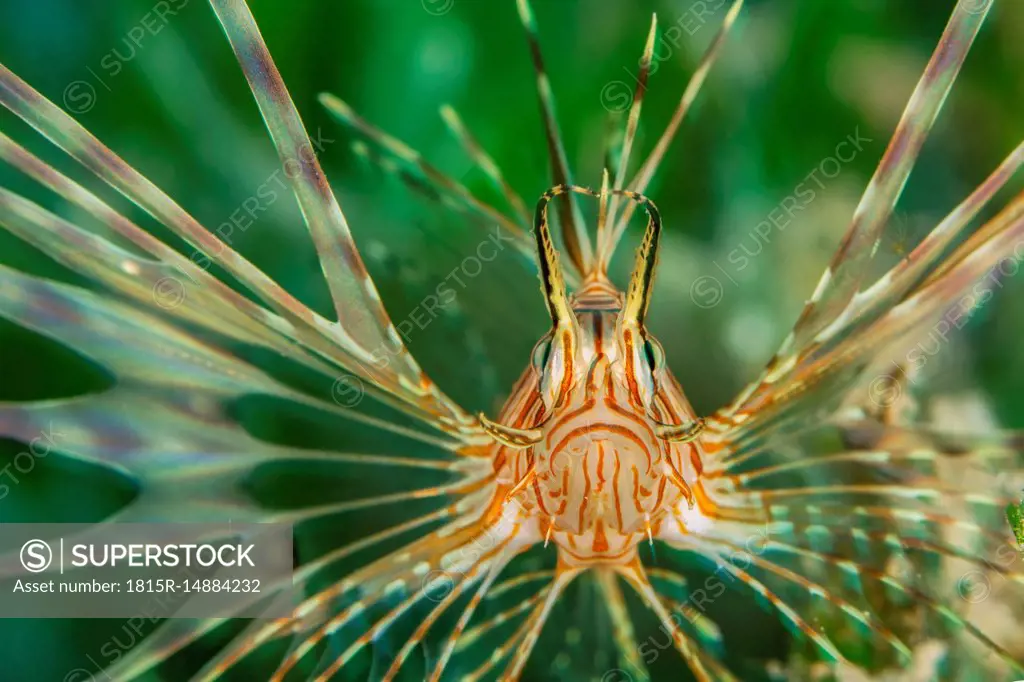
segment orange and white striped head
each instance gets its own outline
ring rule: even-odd
[[[661,346],[647,331],[644,323],[655,272],[661,223],[656,207],[644,196],[625,191],[613,191],[640,203],[648,212],[648,226],[627,292],[618,292],[599,269],[590,274],[575,296],[569,296],[548,226],[547,207],[552,197],[570,191],[597,196],[591,189],[559,185],[545,193],[538,204],[535,221],[542,287],[552,322],[551,331],[536,344],[527,373],[496,423],[480,415],[484,426],[500,445],[496,458],[499,480],[512,487],[509,492],[531,514],[536,514],[555,541],[569,543],[579,557],[599,557],[624,551],[651,534],[651,527],[674,505],[693,501],[689,483],[694,480],[693,443],[702,426],[666,367]]]

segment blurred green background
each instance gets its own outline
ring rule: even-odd
[[[955,2],[951,0],[750,0],[651,189],[667,226],[650,325],[699,414],[709,413],[733,396],[765,362],[786,334],[835,247]],[[315,98],[329,91],[485,197],[488,185],[443,126],[438,107],[451,103],[530,206],[550,182],[527,45],[511,0],[322,0],[318,2],[249,1],[305,123],[324,143],[321,159],[393,319],[404,320],[477,246],[486,228],[419,196],[353,152],[355,137],[332,121]],[[210,228],[220,224],[274,171],[276,158],[251,95],[210,7],[201,0],[172,0],[179,13],[153,23],[151,0],[3,0],[0,4],[0,61],[76,118]],[[541,41],[576,182],[597,185],[609,126],[624,126],[620,84],[632,83],[653,11],[663,30],[685,26],[678,45],[661,43],[644,108],[634,160],[646,155],[668,120],[690,74],[726,12],[725,2],[703,23],[694,14],[693,0],[535,0]],[[878,257],[881,266],[892,265],[995,167],[1023,136],[1024,2],[998,0],[918,163]],[[413,351],[442,388],[468,408],[494,411],[525,364],[546,319],[535,276],[510,249],[458,289],[456,306],[408,339]],[[925,369],[929,388],[974,397],[1005,426],[1024,427],[1020,338],[1024,328],[1024,277],[1007,277],[1003,289]],[[47,457],[0,505],[0,522],[97,520],[131,497],[131,483]],[[0,319],[0,400],[38,400],[101,389],[111,378],[60,346]],[[294,203],[280,200],[234,241],[235,247],[306,303],[327,314],[330,300]],[[90,650],[95,622],[1,621],[0,680],[58,680]],[[787,225],[759,237],[754,229],[850,135],[866,141]],[[294,421],[291,415],[258,406],[245,416],[257,430],[285,443],[322,445],[330,430]],[[92,286],[11,237],[0,232],[0,262],[66,281]],[[0,129],[62,169],[75,168],[4,110]],[[76,213],[3,166],[0,182],[65,216]],[[0,439],[0,467],[25,446]],[[134,45],[127,39],[149,13],[153,29]],[[620,256],[615,263],[620,283],[633,258]],[[710,299],[705,288],[710,276],[719,286]]]

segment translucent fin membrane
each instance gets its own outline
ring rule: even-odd
[[[626,188],[638,193],[643,194],[659,168],[685,117],[700,91],[705,81],[741,11],[744,0],[733,0],[718,32],[712,40],[687,84],[667,127],[660,136],[656,144]],[[634,204],[625,204],[621,216],[609,216],[614,226],[607,233],[607,239],[603,242],[601,251],[606,263],[610,260],[636,208]],[[639,105],[634,101],[637,114],[639,116]],[[616,185],[614,189],[625,189]],[[637,95],[641,90],[638,84]]]
[[[534,262],[531,237],[528,232],[529,220],[521,215],[511,216],[475,197],[464,185],[425,160],[421,155],[402,142],[381,131],[357,115],[348,104],[331,94],[321,94],[320,101],[335,120],[344,125],[371,142],[380,150],[379,154],[371,157],[386,170],[397,174],[400,179],[414,188],[421,186],[428,188],[431,195],[438,198],[447,206],[489,221],[493,221],[512,235],[518,248],[530,263]],[[484,152],[478,147],[471,147],[473,155],[480,159]],[[462,127],[457,127],[465,141],[469,133]],[[450,121],[456,120],[451,112],[445,117]],[[511,200],[514,207],[518,197],[513,194]]]
[[[863,369],[897,357],[954,305],[967,314],[978,301],[965,296],[1000,260],[1012,252],[1013,243],[1023,228],[1021,206],[1024,195],[1018,195],[1004,210],[978,230],[958,252],[942,262],[942,253],[1024,163],[1024,151],[1019,147],[904,260],[864,292],[859,290],[879,236],[911,171],[913,164],[981,25],[988,5],[977,12],[971,3],[958,4],[901,119],[879,167],[863,195],[850,228],[812,298],[780,350],[759,377],[742,392],[731,405],[717,413],[708,424],[731,442],[731,450],[748,449],[773,429],[782,429],[812,407],[822,414],[835,405],[822,397],[847,393],[863,380]]]
[[[140,246],[165,259],[166,266],[181,268],[182,277],[162,280],[173,291],[175,303],[164,308],[178,309],[177,299],[187,298],[192,289],[201,289],[198,303],[217,295],[221,308],[234,307],[269,327],[300,339],[313,352],[365,379],[377,396],[390,395],[408,405],[411,411],[444,430],[469,437],[476,434],[470,418],[440,393],[412,360],[376,298],[370,307],[373,312],[339,323],[328,322],[309,310],[192,218],[160,190],[126,164],[80,126],[9,71],[0,66],[0,102],[166,226],[225,269],[272,307],[281,317],[252,304],[220,285],[211,285],[212,277],[204,277],[194,263],[188,264],[124,219],[115,219],[107,207],[56,173],[43,173],[36,163],[5,139],[5,156],[55,189],[66,194]],[[310,175],[306,182],[316,182],[321,172],[307,138],[304,146],[292,138],[282,152],[292,164],[300,163]],[[363,292],[356,300],[375,299],[361,266],[353,274],[328,276],[339,288],[344,281],[357,282]],[[313,215],[318,231],[327,229],[324,216],[341,217],[332,196],[326,207]],[[355,253],[343,218],[333,239]],[[84,237],[77,243],[92,242],[94,252],[106,246],[101,240]],[[300,188],[307,202],[316,193]],[[293,185],[302,185],[301,176],[294,172]],[[224,313],[228,320],[238,319],[238,313]],[[155,274],[149,267],[143,280]],[[287,108],[301,127],[288,101]],[[66,234],[75,228],[61,227]],[[339,262],[326,267],[340,268]]]

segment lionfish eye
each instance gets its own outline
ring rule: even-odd
[[[664,367],[665,361],[664,350],[657,341],[647,337],[644,342],[644,352],[649,368],[652,373]]]
[[[644,343],[644,351],[649,366],[652,371],[659,366],[658,360],[654,346],[650,340],[646,339]]]
[[[551,338],[544,338],[534,348],[531,359],[531,363],[534,369],[539,373],[543,373],[551,354],[552,342]]]

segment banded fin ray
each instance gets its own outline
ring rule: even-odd
[[[470,441],[481,436],[471,418],[441,393],[418,369],[391,325],[394,340],[386,327],[359,332],[382,341],[378,345],[366,347],[352,342],[353,337],[342,334],[338,325],[322,318],[286,292],[220,239],[205,229],[164,193],[99,142],[96,138],[7,69],[0,64],[0,103],[17,115],[88,169],[173,231],[201,253],[213,259],[279,313],[289,324],[307,331],[306,340],[316,344],[317,353],[407,403],[430,415],[430,422],[441,430]],[[377,300],[374,318],[379,323],[387,317]],[[379,367],[381,354],[385,356],[384,368]],[[390,360],[397,356],[405,359],[400,363]],[[259,315],[251,305],[246,312]],[[218,286],[219,295],[224,296],[224,289]],[[94,203],[92,209],[104,210]],[[311,163],[320,168],[314,158]]]
[[[790,336],[786,339],[770,365],[783,361],[792,354],[801,352],[811,339],[840,316],[859,290],[868,265],[876,250],[883,230],[907,181],[922,147],[961,68],[990,8],[991,2],[978,7],[972,0],[959,1],[898,123],[881,161],[863,194],[849,226],[828,267],[823,274],[814,293],[802,311]]]

